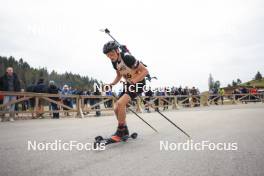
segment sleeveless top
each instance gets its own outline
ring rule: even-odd
[[[120,52],[120,57],[114,62],[112,62],[112,64],[115,70],[119,71],[119,72],[124,79],[129,83],[130,83],[130,80],[134,78],[137,73],[138,75],[138,72],[136,70],[138,67],[140,63],[139,61],[135,59],[132,55],[121,53]]]

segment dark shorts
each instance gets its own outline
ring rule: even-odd
[[[145,86],[145,80],[140,82],[139,83],[138,81],[137,86],[132,84],[126,83],[124,84],[123,89],[120,95],[119,94],[119,98],[123,96],[125,94],[129,95],[130,96],[132,100],[136,98],[137,96],[142,95],[140,94],[144,91],[143,87]]]

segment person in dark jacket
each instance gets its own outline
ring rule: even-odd
[[[0,91],[1,91],[20,92],[21,88],[20,86],[20,82],[18,76],[13,72],[13,68],[12,67],[8,67],[6,70],[6,73],[1,77],[0,78]],[[9,121],[14,121],[15,112],[14,114],[15,106],[15,104],[13,104],[9,106],[8,105],[7,109],[10,113],[9,117]],[[17,96],[4,96],[3,104],[5,104],[11,101],[13,101],[17,99]],[[1,122],[3,120],[1,119],[0,119]]]
[[[0,94],[0,105],[4,104],[3,103],[4,96]],[[4,109],[0,108],[0,117],[0,121],[2,121],[2,119],[4,116],[3,112],[2,114],[1,111]]]
[[[100,105],[98,105],[94,108],[97,109],[96,114],[97,117],[101,116]],[[101,91],[100,93],[99,89],[96,89],[94,93],[95,96],[101,96]],[[95,99],[95,103],[96,105],[99,101],[100,103],[100,99]]]
[[[44,82],[44,79],[42,78],[40,78],[37,83],[35,87],[33,88],[33,92],[40,93],[47,93],[47,86]]]
[[[3,103],[4,96],[0,94],[0,105],[4,104]]]
[[[0,78],[0,90],[3,91],[7,91],[20,92],[21,88],[20,85],[20,81],[16,73],[13,72],[13,68],[12,67],[8,67],[6,70],[6,73],[1,77]]]
[[[37,83],[36,86],[35,86],[33,91],[36,93],[47,93],[47,86],[44,82],[44,79],[42,78],[40,78]],[[45,118],[43,117],[44,107],[44,103],[45,103],[43,99],[39,99],[39,101],[38,106],[36,112],[37,110],[37,117],[40,117]]]
[[[59,89],[55,84],[55,82],[51,80],[49,83],[48,92],[50,94],[57,94],[59,93]],[[51,103],[51,107],[52,111],[58,111],[59,109],[57,104],[53,103]],[[56,119],[60,118],[59,117],[59,112],[54,112],[53,114],[53,118]],[[59,97],[50,97],[50,99],[51,99],[58,102],[59,101]]]
[[[29,109],[32,110],[33,110],[33,109],[35,106],[35,98],[31,98],[27,101]],[[26,88],[26,92],[34,92],[34,89],[36,85],[35,86],[35,81],[31,81],[33,82],[27,87]]]
[[[145,94],[145,96],[146,96],[148,97],[144,99],[146,100],[142,102],[144,102],[145,110],[149,113],[150,113],[149,104],[150,100],[153,95],[153,93],[151,89],[151,88],[150,86],[148,90]]]

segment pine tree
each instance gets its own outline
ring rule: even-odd
[[[233,88],[234,87],[237,86],[237,82],[233,80],[232,83]]]
[[[212,90],[214,87],[214,82],[211,72],[209,75],[208,82],[209,90]]]
[[[48,68],[38,68],[38,69],[30,67],[30,65],[21,58],[17,61],[14,57],[10,56],[9,58],[0,56],[0,76],[4,75],[7,67],[13,67],[14,71],[18,76],[21,82],[21,86],[24,90],[25,89],[30,85],[37,82],[39,78],[43,78],[44,79],[46,84],[51,80],[55,81],[58,87],[62,87],[65,84],[69,84],[75,88],[82,90],[91,90],[93,87],[93,83],[95,82],[99,82],[98,80],[91,78],[87,76],[81,76],[78,74],[74,74],[70,72],[66,72],[63,74],[59,74],[55,71],[53,70],[50,74],[47,69]]]
[[[215,81],[214,85],[214,89],[218,90],[219,89],[221,84],[220,81]]]
[[[257,80],[260,81],[262,78],[262,76],[260,72],[258,71],[256,75],[255,74],[255,79],[253,80]]]
[[[238,77],[237,82],[238,85],[242,83],[242,82]]]

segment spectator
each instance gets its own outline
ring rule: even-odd
[[[35,105],[35,98],[30,98],[28,101],[28,109],[33,110]],[[34,92],[35,86],[35,81],[32,81],[32,84],[30,85],[26,88],[26,92]]]
[[[149,105],[151,97],[153,96],[153,93],[150,86],[148,90],[145,94],[145,96],[147,96],[147,99],[146,97],[144,103],[145,107],[145,110],[149,113],[150,113],[150,109],[149,106],[151,105]]]
[[[250,94],[256,95],[257,93],[257,88],[256,90],[255,86],[251,89],[250,90]]]
[[[39,93],[47,93],[47,86],[44,82],[44,79],[42,78],[40,78],[37,83],[33,90],[34,92]]]
[[[69,89],[69,94],[72,95],[77,95],[78,93],[77,89],[73,89],[70,85],[68,89]],[[69,101],[70,99],[69,106],[69,107],[73,108],[74,101],[75,99],[70,98]]]
[[[192,87],[191,91],[190,89],[190,94],[193,95],[197,95],[197,89],[196,91],[195,87]]]
[[[242,98],[241,102],[247,104],[248,101],[250,101],[250,95],[248,96],[245,95],[248,94],[249,94],[249,90],[245,87],[241,87],[239,90],[242,95],[241,94],[241,98],[243,96],[247,96],[244,98]]]
[[[3,103],[4,96],[1,94],[0,95],[0,105],[4,104]],[[2,121],[3,113],[0,113],[0,123]],[[0,111],[2,111],[2,108],[0,108]]]
[[[177,99],[178,102],[180,102],[184,100],[185,98],[183,95],[182,97],[183,93],[183,88],[180,86],[178,89],[177,94],[178,92],[179,97]]]
[[[240,90],[241,93],[244,94],[248,94],[249,93],[246,87],[242,87]]]
[[[179,94],[179,95],[183,95],[183,90],[181,86],[180,86],[178,90]]]
[[[112,101],[110,100],[106,102],[106,106],[107,108],[111,108],[112,106]],[[106,92],[106,96],[113,96],[113,94],[112,90],[107,90]]]
[[[218,105],[218,101],[219,99],[218,95],[219,91],[217,88],[214,88],[213,91],[214,97],[214,101],[215,105]]]
[[[58,94],[59,92],[59,90],[57,86],[56,86],[54,81],[50,81],[49,83],[48,92],[50,94]],[[51,107],[52,111],[58,111],[59,109],[57,104],[55,103],[51,103]],[[59,119],[59,112],[53,112],[53,118],[55,119]],[[59,97],[50,97],[50,99],[51,99],[58,102],[59,101]]]
[[[62,97],[63,104],[70,107],[71,108],[73,107],[72,100],[72,98],[68,97]],[[71,95],[71,92],[68,85],[64,85],[62,90],[61,93],[63,95]],[[65,115],[68,116],[70,115],[69,112],[66,112]],[[70,110],[67,108],[63,107],[63,110]]]
[[[190,90],[191,97],[192,95],[191,99],[194,105],[194,107],[195,107],[199,106],[200,102],[200,97],[198,95],[198,91],[195,87],[191,87],[193,88]]]
[[[96,105],[98,106],[95,106],[96,111],[96,115],[97,117],[101,116],[100,105]],[[94,93],[94,95],[99,96],[101,95],[101,93],[99,89],[97,87]],[[94,100],[93,105],[94,105],[100,102],[100,99],[94,98],[96,99],[92,99]]]
[[[22,111],[26,111],[28,108],[28,101],[23,101],[18,104],[21,104],[22,108]],[[21,89],[21,93],[22,91],[24,94],[25,90],[26,89]],[[23,98],[26,96],[21,96],[18,98]],[[18,108],[18,107],[17,106],[17,108]]]
[[[183,94],[185,99],[186,97],[186,100],[184,102],[184,106],[186,107],[190,107],[189,98],[188,98],[190,94],[189,89],[187,86],[183,89],[182,96]]]
[[[233,93],[235,96],[235,100],[239,99],[239,98],[243,96],[238,94],[241,94],[241,91],[239,89],[235,89],[233,92]]]
[[[175,89],[173,91],[173,95],[175,96],[180,95],[180,91],[176,86]]]
[[[155,111],[159,111],[159,99],[157,98],[154,102],[155,107]],[[155,96],[160,96],[160,89],[158,88],[156,88],[154,95]]]
[[[37,83],[36,86],[35,86],[33,91],[36,93],[47,93],[47,87],[45,83],[44,84],[44,79],[42,78],[40,78]],[[36,112],[36,117],[39,117],[44,118],[43,113],[44,115],[44,103],[45,103],[43,99],[39,99],[38,106]]]
[[[13,68],[12,67],[8,67],[6,70],[6,72],[0,79],[0,90],[3,91],[20,92],[21,88],[20,87],[20,82],[18,76],[13,72]],[[9,121],[12,121],[13,123],[15,114],[14,112],[15,108],[15,104],[11,104],[13,105],[7,106],[7,110],[9,111]],[[11,101],[13,101],[17,99],[17,96],[4,96],[3,103],[5,104]],[[0,121],[4,120],[6,120],[1,118]]]
[[[4,96],[1,94],[0,95],[0,105],[4,104],[3,103]]]
[[[254,85],[253,88],[250,89],[250,99],[255,102],[256,102],[258,98],[257,97],[257,91],[258,93],[257,88],[256,89]]]
[[[84,105],[83,109],[84,109],[86,110],[82,113],[85,115],[89,113],[89,111],[87,111],[89,106],[90,106],[90,102],[89,98],[84,98]],[[88,90],[89,91],[84,91],[83,95],[88,96],[92,95],[90,94],[92,93]]]
[[[224,99],[225,90],[223,88],[219,89],[219,90],[218,94],[219,93],[222,105],[223,105]]]
[[[165,98],[166,101],[163,101],[163,107],[164,105],[163,110],[165,110],[167,109],[168,111],[169,103],[169,102],[172,100],[168,97]],[[164,89],[164,96],[170,96],[171,95],[171,91],[170,93],[171,89],[168,87],[164,87],[163,91]]]

